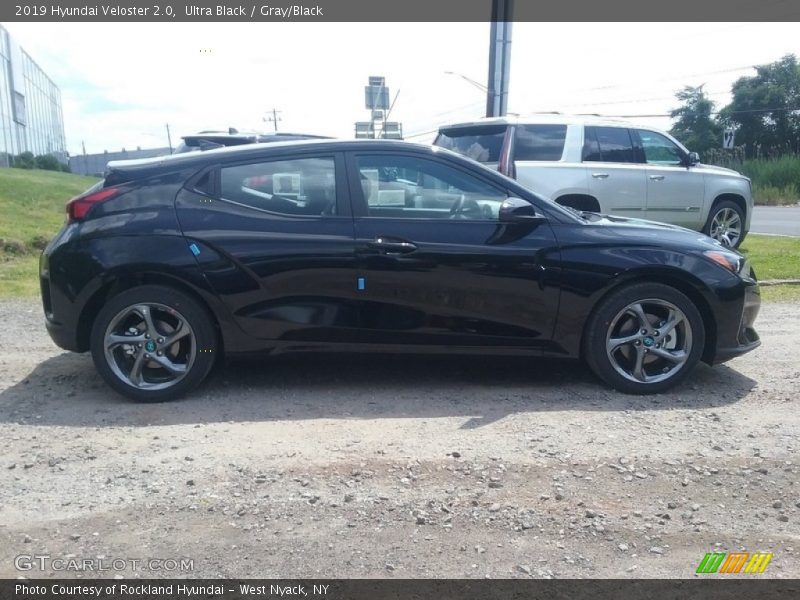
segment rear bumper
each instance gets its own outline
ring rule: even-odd
[[[74,329],[69,329],[64,325],[51,320],[45,315],[45,325],[48,333],[55,344],[65,350],[76,352],[82,351],[78,346]]]
[[[759,341],[749,344],[726,348],[718,348],[714,359],[713,364],[721,364],[751,351],[760,346],[762,342]]]
[[[77,324],[74,319],[74,313],[64,309],[70,304],[65,299],[59,288],[51,285],[48,250],[45,250],[40,258],[39,276],[42,302],[46,328],[51,338],[58,347],[69,351],[78,352],[84,350],[79,348],[77,336]]]
[[[713,364],[722,363],[751,351],[761,345],[760,339],[754,327],[754,323],[759,312],[761,303],[759,285],[753,280],[747,280],[744,284],[744,292],[737,320],[731,319],[727,322],[719,322],[718,327],[718,341]]]

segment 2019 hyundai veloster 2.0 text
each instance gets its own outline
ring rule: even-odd
[[[46,326],[57,345],[75,352],[91,351],[97,369],[112,388],[136,400],[164,400],[182,395],[202,382],[221,353],[335,350],[410,352],[496,353],[581,358],[604,381],[623,392],[646,393],[664,391],[686,377],[700,359],[712,365],[751,350],[760,344],[753,326],[759,307],[759,289],[744,256],[699,233],[674,226],[576,211],[545,200],[497,172],[445,150],[399,142],[326,140],[252,145],[138,161],[112,163],[104,180],[67,204],[68,222],[42,253],[40,271]]]

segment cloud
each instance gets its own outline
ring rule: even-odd
[[[61,88],[68,150],[79,153],[82,139],[88,152],[166,145],[166,123],[170,123],[174,143],[178,136],[210,128],[270,129],[271,123],[262,120],[273,107],[281,111],[279,125],[282,130],[351,137],[355,121],[368,119],[362,90],[369,75],[385,75],[392,94],[400,93],[391,119],[402,121],[406,135],[435,129],[440,123],[480,117],[486,104],[483,94],[460,77],[444,74],[449,70],[482,82],[487,79],[489,23],[8,23],[7,28]],[[707,82],[717,101],[724,104],[731,82],[747,71],[719,72],[773,60],[793,50],[795,24],[515,23],[513,29],[509,111],[525,114],[535,111],[600,112],[607,114],[665,113],[675,106],[674,92],[684,85]],[[669,128],[669,118],[645,119],[638,121]],[[639,48],[634,40],[650,40]]]

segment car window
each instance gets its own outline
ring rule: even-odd
[[[585,127],[585,137],[583,153],[583,161],[591,162],[636,163],[633,144],[628,129],[620,127]]]
[[[668,165],[681,165],[684,160],[684,152],[673,142],[663,135],[658,133],[646,130],[638,130],[639,135],[647,164]]]
[[[505,193],[469,174],[436,161],[406,156],[376,155],[357,157],[358,170],[369,216],[398,218],[497,220],[500,206],[507,197]]]
[[[566,138],[567,126],[563,125],[547,124],[549,125],[522,125],[516,127],[514,156],[515,160],[530,161],[559,161],[562,156]]]
[[[459,127],[441,130],[433,144],[442,147],[481,162],[498,162],[508,126],[502,125],[491,125],[489,126]]]
[[[319,216],[336,214],[336,202],[335,167],[333,158],[297,158],[299,159],[262,162],[221,168],[220,182],[222,198],[264,210],[289,215]]]

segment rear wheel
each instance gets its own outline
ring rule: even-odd
[[[591,369],[608,384],[622,392],[640,394],[657,393],[668,389],[682,381],[696,365],[701,356],[705,341],[705,331],[701,315],[690,299],[674,288],[662,284],[646,283],[632,285],[618,290],[601,302],[588,322],[584,348],[585,358]]]
[[[724,200],[714,205],[709,215],[709,217],[703,232],[726,246],[733,248],[737,248],[744,239],[744,230],[745,216],[740,206],[734,202],[728,200]]]
[[[137,401],[159,401],[175,399],[199,385],[207,375],[214,363],[216,346],[216,335],[210,316],[199,303],[181,292],[162,286],[140,286],[113,297],[100,311],[93,325],[91,336],[91,352],[97,370],[111,387],[122,394]]]

